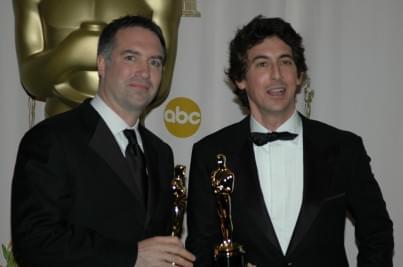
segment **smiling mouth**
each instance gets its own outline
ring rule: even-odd
[[[147,90],[150,88],[150,85],[144,83],[134,82],[133,83],[129,83],[129,87],[134,88],[142,89]]]
[[[275,87],[277,88],[272,88],[267,90],[266,93],[271,96],[283,96],[285,93],[286,92],[285,87]]]

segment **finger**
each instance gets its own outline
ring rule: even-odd
[[[163,237],[155,237],[141,241],[138,246],[139,253],[141,254],[145,253],[150,256],[154,259],[159,259],[170,263],[174,262],[179,264],[181,266],[192,266],[192,262],[195,260],[195,256],[185,249],[182,244],[178,238],[169,236]]]
[[[156,247],[161,246],[175,242],[174,240],[171,240],[171,237],[159,236],[155,237],[154,237],[143,240],[138,243],[138,248],[141,249],[152,247]]]
[[[170,260],[172,266],[190,267],[194,266],[193,265],[193,262],[179,256],[175,255],[172,255],[168,256]]]
[[[156,236],[142,241],[140,242],[144,242],[147,244],[174,244],[179,246],[184,247],[181,241],[177,237],[173,236]]]
[[[159,239],[158,240],[162,243],[168,244],[172,244],[177,245],[181,247],[184,247],[183,243],[181,241],[178,237],[174,236],[161,236],[157,238]]]
[[[185,248],[177,246],[178,245],[167,245],[165,248],[168,253],[174,256],[177,256],[182,258],[188,261],[192,262],[195,260],[195,256],[187,250]]]
[[[148,239],[149,241],[148,245],[153,247],[158,250],[162,252],[166,252],[170,254],[177,255],[189,261],[193,261],[195,260],[195,256],[191,253],[185,249],[182,243],[177,237],[167,236],[159,236],[152,238]],[[143,247],[139,245],[139,248]]]

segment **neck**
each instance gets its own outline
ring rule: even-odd
[[[294,111],[293,109],[293,111],[286,114],[282,113],[275,114],[277,113],[264,114],[251,112],[251,114],[257,122],[258,122],[267,129],[271,131],[275,131],[285,122],[293,115]]]
[[[114,111],[120,118],[126,122],[128,126],[133,127],[140,118],[141,114],[142,113],[134,110],[132,111],[125,109],[118,105],[114,102],[109,100],[109,98],[104,94],[102,90],[99,90],[98,95],[99,93],[100,98],[104,101],[106,105]]]

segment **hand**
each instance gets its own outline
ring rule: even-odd
[[[177,237],[165,236],[159,236],[147,239],[146,239],[138,243],[138,254],[136,263],[134,267],[150,267],[154,266],[167,267],[177,266],[188,267],[192,267],[195,256],[186,250],[181,242]]]
[[[250,263],[249,264],[248,262],[247,267],[255,267],[257,266]]]

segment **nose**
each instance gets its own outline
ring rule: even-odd
[[[273,63],[275,64],[272,64],[271,71],[271,78],[274,80],[280,80],[281,76],[281,71],[279,65],[277,63]]]
[[[148,79],[150,76],[150,67],[147,61],[141,61],[140,63],[139,61],[136,67],[135,73],[138,77],[139,76],[144,79]]]

